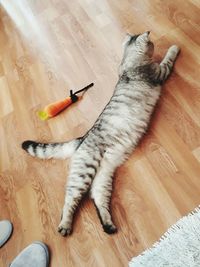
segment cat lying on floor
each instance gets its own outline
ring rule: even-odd
[[[116,232],[116,227],[111,219],[110,208],[110,201],[112,190],[112,186],[113,176],[116,168],[122,164],[134,150],[148,127],[152,113],[161,93],[161,85],[168,77],[172,70],[173,65],[179,52],[179,48],[175,45],[170,47],[160,64],[154,62],[152,58],[154,50],[154,46],[149,37],[149,32],[137,35],[127,35],[123,45],[124,49],[124,53],[122,61],[119,68],[119,79],[114,91],[114,94],[93,126],[84,136],[68,142],[58,143],[40,143],[32,141],[26,141],[22,143],[22,148],[32,155],[43,159],[56,158],[64,159],[72,156],[71,163],[67,185],[65,201],[62,213],[62,218],[58,230],[63,236],[72,232],[72,223],[74,214],[84,194],[89,191],[97,210],[102,225],[105,232],[109,234]]]

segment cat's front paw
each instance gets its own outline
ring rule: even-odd
[[[180,48],[176,45],[172,45],[169,49],[170,56],[173,58],[176,58],[180,51]]]
[[[71,224],[70,224],[67,222],[65,222],[62,220],[59,225],[58,228],[58,232],[63,236],[70,235],[72,231],[72,227]]]

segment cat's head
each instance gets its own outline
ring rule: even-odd
[[[123,43],[124,51],[128,57],[134,54],[137,55],[137,54],[142,56],[143,55],[147,56],[152,57],[154,49],[154,46],[150,39],[149,34],[150,36],[150,31],[147,31],[147,32],[140,34],[135,35],[127,34]]]

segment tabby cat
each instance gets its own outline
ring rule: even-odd
[[[161,92],[161,85],[168,77],[172,70],[173,65],[180,49],[175,45],[170,47],[160,64],[153,62],[152,58],[154,49],[154,46],[149,37],[150,32],[146,32],[138,35],[127,35],[124,42],[124,53],[122,61],[119,68],[119,79],[112,97],[90,130],[84,136],[68,142],[58,143],[40,143],[32,141],[26,141],[22,143],[22,148],[27,151],[30,155],[45,159],[55,158],[64,159],[72,156],[68,180],[66,188],[66,194],[65,201],[62,213],[62,218],[58,230],[63,236],[71,234],[72,228],[72,223],[74,214],[83,196],[89,191],[97,210],[102,225],[105,232],[109,234],[115,233],[117,229],[112,220],[110,212],[110,201],[112,190],[112,186],[113,176],[116,168],[122,164],[136,147],[141,138],[146,131],[149,124],[150,118]]]

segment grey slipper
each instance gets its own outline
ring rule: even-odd
[[[7,220],[4,220],[0,221],[0,247],[2,247],[7,241],[10,237],[12,233],[13,228],[11,222]]]
[[[48,248],[44,243],[37,241],[31,244],[23,250],[22,251],[14,260],[11,264],[10,267],[48,267],[49,265],[49,252]]]

